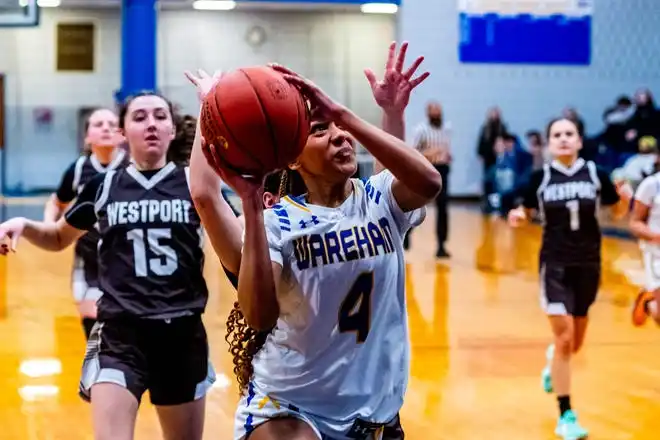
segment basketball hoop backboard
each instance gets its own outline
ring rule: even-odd
[[[37,5],[37,0],[0,0],[0,27],[26,27],[37,26],[39,23],[39,9]]]

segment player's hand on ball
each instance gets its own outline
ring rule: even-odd
[[[0,224],[0,255],[7,255],[10,251],[15,252],[18,244],[19,239],[22,234],[25,227],[25,223],[26,219],[22,218],[14,218]]]
[[[410,94],[412,90],[423,82],[430,75],[429,72],[425,72],[413,79],[413,76],[425,58],[420,55],[404,73],[403,68],[408,47],[408,43],[404,42],[401,46],[398,55],[396,54],[397,46],[396,42],[392,42],[390,46],[383,79],[380,82],[376,77],[375,73],[370,69],[365,69],[365,75],[371,87],[376,103],[387,113],[402,114],[409,103]]]
[[[281,65],[270,63],[270,67],[283,75],[284,79],[292,85],[299,89],[302,94],[311,102],[313,112],[318,112],[319,115],[334,121],[339,120],[346,111],[345,107],[335,101],[311,81],[305,78],[293,71]]]
[[[202,69],[198,69],[196,74],[189,71],[185,71],[184,73],[188,80],[196,87],[199,100],[203,101],[206,96],[217,82],[221,78],[223,74],[221,71],[217,71],[212,75],[210,75]]]
[[[525,212],[524,208],[520,207],[520,208],[513,209],[509,212],[508,217],[508,222],[511,227],[518,227],[522,225],[526,222],[527,218],[526,212]]]
[[[223,162],[222,156],[218,154],[215,146],[206,142],[202,136],[202,151],[207,161],[211,167],[227,185],[231,187],[241,199],[257,196],[260,197],[263,191],[263,186],[264,176],[243,176],[229,169]]]

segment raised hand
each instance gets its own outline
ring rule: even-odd
[[[293,71],[283,66],[272,63],[269,66],[283,75],[284,79],[291,84],[299,89],[304,96],[310,101],[313,113],[318,114],[331,120],[337,120],[345,113],[346,108],[335,101],[310,80],[305,78]]]
[[[365,69],[365,74],[370,85],[375,99],[378,105],[387,113],[403,113],[409,102],[410,95],[411,91],[423,82],[431,73],[425,72],[413,79],[413,76],[425,58],[420,55],[404,73],[403,69],[408,46],[408,42],[403,42],[397,55],[397,46],[396,42],[392,42],[390,46],[383,79],[379,81],[373,71],[369,69]]]
[[[184,74],[189,81],[196,87],[199,100],[203,101],[206,96],[217,82],[222,76],[224,72],[216,71],[212,76],[210,75],[202,69],[198,69],[196,74],[189,71],[185,71]]]
[[[202,136],[201,142],[202,144],[202,151],[207,161],[211,167],[227,185],[231,187],[241,199],[256,196],[260,197],[263,192],[263,186],[264,176],[244,176],[237,172],[231,170],[224,162],[221,155],[217,153],[217,149],[213,144],[208,144]]]

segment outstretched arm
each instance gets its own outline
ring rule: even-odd
[[[203,141],[200,126],[201,116],[198,120],[190,163],[190,192],[196,209],[201,219],[212,246],[222,265],[229,271],[238,274],[241,260],[242,234],[242,228],[233,211],[221,193],[221,179],[211,167],[204,156],[203,149]],[[200,69],[197,74],[186,72],[186,76],[192,84],[196,87],[198,96],[201,102],[221,75],[218,71],[213,77]]]
[[[105,177],[103,174],[99,174],[87,184],[77,199],[73,207],[62,217],[56,222],[42,222],[21,218],[14,218],[0,225],[0,241],[8,238],[12,241],[11,250],[16,251],[19,239],[23,237],[36,246],[49,251],[61,251],[72,244],[89,230],[93,229],[98,220],[96,215],[95,206],[97,198],[101,191]]]
[[[350,132],[381,164],[393,174],[395,178],[392,184],[392,192],[395,200],[403,211],[410,211],[422,207],[436,196],[441,189],[442,181],[440,174],[424,157],[421,153],[406,145],[404,141],[385,132],[360,118],[352,112],[334,101],[312,82],[304,78],[287,68],[277,65],[272,65],[273,68],[283,74],[285,79],[302,91],[321,112]],[[423,74],[419,78],[410,81],[406,79],[403,87],[410,88],[424,80],[429,74]],[[393,70],[401,72],[405,54],[403,49]],[[396,47],[394,43],[390,48],[390,57],[393,62]],[[411,76],[416,68],[414,63],[409,72]],[[421,57],[416,64],[422,63]]]
[[[428,72],[413,80],[411,78],[423,61],[423,57],[419,57],[406,72],[402,72],[408,45],[408,43],[404,43],[397,58],[396,51],[396,43],[392,42],[390,46],[384,75],[382,80],[378,80],[374,72],[369,69],[365,69],[365,74],[372,90],[376,103],[382,108],[382,122],[381,126],[384,131],[401,140],[405,140],[406,131],[405,118],[405,110],[408,104],[411,91],[420,84],[429,76]],[[374,158],[374,174],[384,170],[382,163]]]
[[[242,226],[229,205],[222,195],[220,186],[221,180],[208,164],[202,151],[202,138],[198,122],[197,130],[193,146],[190,163],[190,191],[196,209],[201,219],[212,246],[222,265],[232,273],[238,273],[241,259],[241,246]]]

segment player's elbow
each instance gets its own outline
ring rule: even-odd
[[[276,326],[279,315],[279,304],[277,303],[276,296],[272,295],[272,301],[256,301],[258,295],[251,295],[247,298],[241,294],[240,283],[239,285],[238,298],[240,307],[247,323],[249,327],[259,332],[268,331]]]
[[[191,197],[196,208],[198,210],[208,209],[208,206],[212,204],[214,198],[217,198],[217,194],[212,194],[209,187],[200,183],[195,183],[191,182],[190,187],[190,191]]]
[[[275,327],[279,316],[279,311],[273,314],[272,310],[267,311],[265,310],[251,310],[253,311],[244,313],[246,321],[249,327],[259,332],[263,332],[268,331]]]
[[[421,180],[419,184],[419,188],[416,192],[421,196],[425,197],[429,201],[435,199],[441,191],[444,183],[441,174],[433,167]]]

